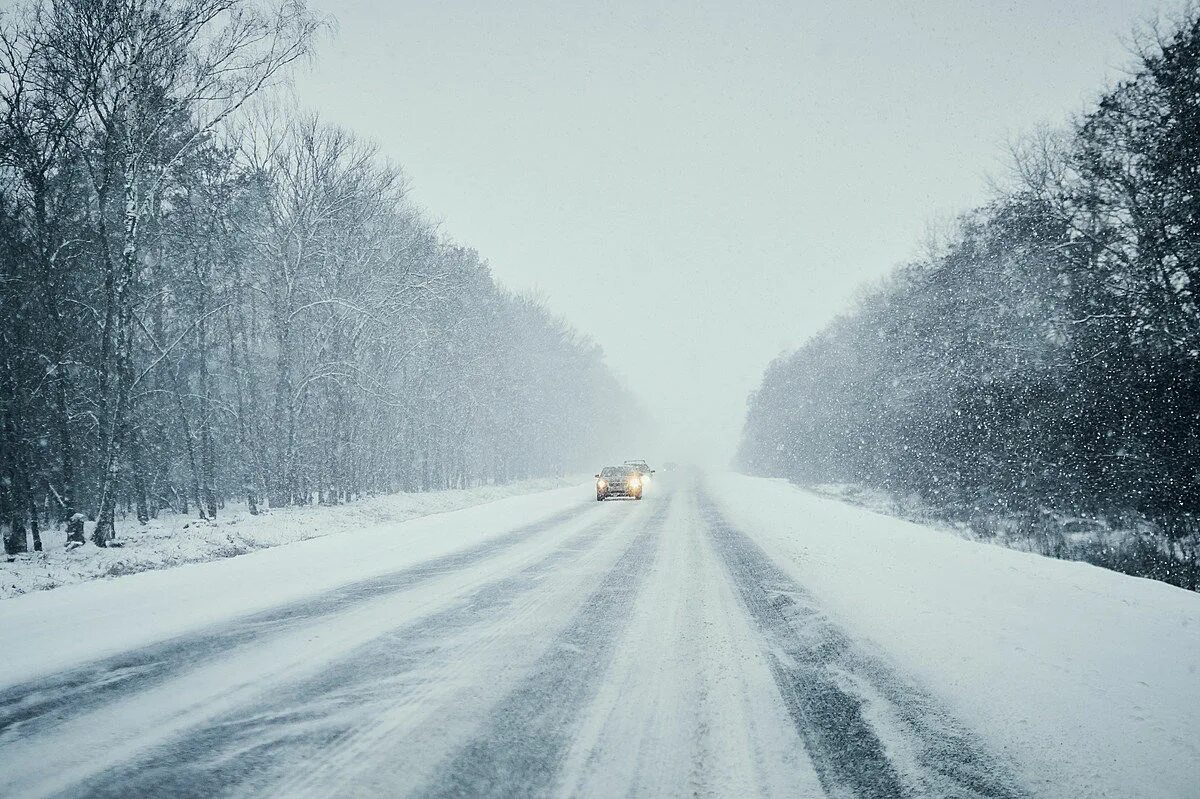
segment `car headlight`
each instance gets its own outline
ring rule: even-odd
[[[640,479],[637,477],[632,477],[629,481],[629,485],[633,488],[638,488],[640,484]]]
[[[601,479],[597,481],[597,489],[603,489],[607,487],[607,481]]]

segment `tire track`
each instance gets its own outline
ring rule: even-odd
[[[676,505],[667,521],[656,563],[644,582],[598,692],[586,710],[553,793],[558,796],[671,797],[822,797],[823,791],[777,691],[767,660],[758,654],[759,633],[744,609],[708,539],[707,526],[696,511],[693,478],[685,474]]]
[[[884,799],[925,796],[958,797],[965,799],[1013,799],[1028,796],[1005,767],[927,693],[882,662],[857,648],[848,636],[828,619],[811,596],[788,577],[750,537],[730,525],[720,514],[710,496],[702,490],[697,499],[713,545],[745,607],[766,641],[768,658],[778,690],[828,796]]]
[[[36,733],[91,711],[106,703],[168,681],[182,669],[210,662],[231,651],[266,636],[289,632],[361,603],[418,586],[448,572],[456,571],[493,557],[572,520],[581,512],[576,507],[469,547],[402,570],[351,583],[302,601],[260,612],[217,627],[126,652],[61,673],[11,686],[0,692],[0,744]]]
[[[548,795],[556,782],[582,716],[596,692],[644,578],[654,560],[670,503],[663,502],[578,612],[537,663],[531,674],[495,708],[473,738],[442,766],[439,776],[415,793],[427,798],[539,796]]]
[[[293,795],[310,790],[307,777],[314,765],[322,772],[326,763],[351,770],[371,760],[363,756],[388,740],[389,723],[402,708],[415,709],[425,697],[420,676],[447,639],[502,615],[540,587],[545,577],[586,556],[603,537],[622,527],[603,517],[571,536],[547,555],[478,588],[450,607],[375,638],[310,678],[269,689],[248,705],[214,718],[159,746],[71,788],[70,794],[103,797],[166,795],[177,797],[208,797],[222,795]],[[363,707],[380,720],[364,719]]]

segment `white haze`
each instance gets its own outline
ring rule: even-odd
[[[733,453],[748,394],[773,356],[800,343],[845,307],[860,286],[916,252],[927,225],[988,199],[986,175],[1002,171],[1008,141],[1042,123],[1058,124],[1121,74],[1131,23],[1151,16],[1158,4],[1133,0],[1058,0],[803,3],[585,4],[551,2],[386,4],[359,0],[317,4],[339,20],[338,33],[296,83],[301,101],[332,121],[374,139],[411,177],[413,196],[455,239],[478,249],[507,286],[538,291],[577,328],[601,341],[610,363],[653,411],[663,435],[646,457],[724,461]]]

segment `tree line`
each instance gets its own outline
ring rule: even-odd
[[[602,351],[534,299],[497,286],[480,255],[441,236],[407,198],[403,173],[365,140],[280,101],[277,86],[293,65],[308,58],[325,22],[296,0],[35,0],[0,16],[0,519],[7,554],[39,548],[46,527],[64,525],[69,539],[82,543],[91,519],[90,541],[105,547],[125,516],[144,522],[165,508],[212,519],[230,499],[246,503],[251,512],[294,504],[343,502],[361,495],[498,482],[580,468],[610,429],[627,429],[637,414],[631,397],[604,366]]]
[[[1142,36],[1129,77],[1111,88],[1067,130],[1037,134],[1014,149],[1014,181],[989,204],[962,216],[954,233],[926,256],[899,269],[802,347],[775,360],[750,400],[738,462],[749,471],[811,483],[850,482],[918,498],[952,519],[982,519],[990,514],[1015,514],[1027,528],[1049,514],[1101,517],[1141,529],[1152,551],[1132,560],[1093,552],[1104,564],[1196,588],[1200,483],[1200,191],[1200,16],[1191,9],[1182,19]]]

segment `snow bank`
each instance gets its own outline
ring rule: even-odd
[[[879,647],[891,661],[915,676],[1003,753],[1013,759],[1037,795],[1083,797],[1200,797],[1200,595],[1161,583],[1122,575],[1082,563],[1056,560],[978,542],[813,495],[783,481],[724,474],[716,482],[714,494],[730,521],[750,534],[849,631]]]
[[[1121,513],[1114,519],[1096,515],[1082,516],[1043,507],[1030,507],[1022,511],[977,509],[967,521],[954,521],[915,495],[903,496],[859,484],[809,484],[802,487],[815,493],[919,524],[953,532],[963,537],[1061,559],[1082,561],[1130,575],[1148,577],[1178,586],[1190,586],[1189,546],[1200,546],[1200,537],[1193,543],[1186,539],[1168,541],[1163,531],[1151,519],[1132,512]]]
[[[183,634],[221,621],[278,606],[355,581],[402,569],[473,545],[571,508],[588,509],[596,505],[590,483],[510,497],[489,503],[400,522],[383,511],[392,502],[403,504],[403,497],[380,499],[376,518],[365,512],[355,521],[345,517],[340,523],[345,535],[324,535],[231,558],[144,572],[108,580],[92,580],[46,592],[29,593],[0,603],[0,687]],[[474,495],[482,503],[488,492],[462,492],[461,502]],[[336,517],[348,507],[312,511]],[[455,500],[445,496],[439,501],[448,504]]]
[[[55,588],[97,578],[115,577],[140,572],[241,555],[257,550],[326,535],[351,531],[383,523],[397,523],[413,518],[465,508],[510,496],[548,490],[578,483],[581,478],[541,478],[500,486],[483,486],[469,489],[387,495],[330,507],[282,508],[253,516],[243,508],[223,510],[213,522],[178,514],[164,514],[142,526],[131,520],[118,524],[118,546],[99,548],[89,543],[77,549],[66,549],[65,533],[55,530],[43,533],[44,551],[24,554],[9,562],[0,562],[0,601],[28,592]],[[86,526],[89,536],[93,524]]]

